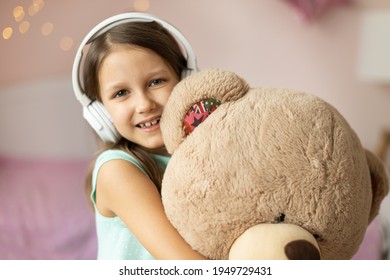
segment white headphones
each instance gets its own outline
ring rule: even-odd
[[[90,43],[100,35],[117,25],[128,22],[150,22],[155,21],[159,23],[171,33],[172,33],[182,46],[186,52],[187,64],[187,68],[182,73],[182,79],[197,71],[196,58],[191,46],[183,35],[175,27],[160,19],[149,14],[143,13],[130,12],[121,14],[108,18],[100,23],[91,30],[83,40],[76,54],[72,71],[72,80],[74,92],[76,97],[83,107],[83,116],[104,142],[116,142],[120,137],[120,136],[113,124],[111,118],[101,102],[95,100],[91,100],[85,93],[82,87],[80,76],[83,53],[85,46]]]

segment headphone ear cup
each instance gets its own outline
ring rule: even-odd
[[[181,74],[181,79],[183,79],[189,76],[195,72],[194,69],[184,69]]]
[[[93,101],[87,106],[83,106],[83,115],[84,117],[99,136],[103,141],[108,142],[115,142],[121,137],[114,126],[108,113],[102,104],[98,101]]]

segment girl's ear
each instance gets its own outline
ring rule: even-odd
[[[177,147],[184,141],[188,134],[192,132],[196,126],[206,119],[209,114],[215,110],[222,104],[237,100],[246,94],[250,88],[248,84],[244,80],[234,73],[218,69],[206,69],[193,74],[179,82],[175,87],[164,109],[160,124],[166,148],[171,155]]]

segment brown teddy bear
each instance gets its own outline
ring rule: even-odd
[[[201,71],[181,81],[175,88],[164,110],[161,126],[167,149],[172,156],[165,173],[162,185],[162,197],[167,216],[180,233],[193,248],[210,259],[351,259],[361,243],[368,225],[378,213],[382,201],[389,190],[388,178],[384,166],[377,157],[363,148],[355,132],[336,109],[321,99],[312,95],[287,89],[273,88],[250,88],[246,82],[234,73],[216,69],[210,69]]]

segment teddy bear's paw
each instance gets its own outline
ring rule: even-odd
[[[234,260],[317,260],[321,259],[321,256],[318,244],[313,235],[304,229],[298,226],[290,224],[258,224],[246,230],[242,235],[237,238],[231,247],[229,254],[229,259]]]

